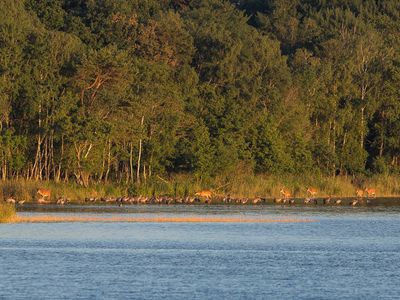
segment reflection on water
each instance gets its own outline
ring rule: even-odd
[[[19,213],[25,215],[90,215],[113,216],[117,214],[133,216],[244,216],[264,218],[282,218],[286,217],[309,218],[318,221],[314,223],[61,223],[49,224],[0,224],[0,299],[129,299],[138,298],[198,299],[211,298],[248,299],[370,298],[397,298],[400,294],[400,229],[400,208],[335,207],[225,206],[169,206],[89,207],[85,206],[45,207],[25,206]]]
[[[282,206],[278,205],[274,206],[254,205],[247,206],[211,205],[173,205],[169,206],[165,205],[129,205],[121,207],[114,205],[69,205],[65,206],[53,205],[42,205],[29,204],[17,208],[20,215],[37,215],[41,213],[48,215],[64,215],[85,216],[116,216],[152,217],[157,216],[179,217],[180,216],[201,216],[205,217],[210,216],[230,216],[235,217],[239,216],[260,217],[298,217],[302,218],[306,217],[327,218],[338,216],[345,218],[348,216],[353,217],[359,217],[365,215],[372,217],[396,215],[400,214],[400,206],[388,207],[381,206],[363,207],[339,206]]]

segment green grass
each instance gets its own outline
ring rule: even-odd
[[[0,181],[0,203],[10,197],[18,200],[33,201],[39,197],[36,193],[38,188],[47,188],[51,190],[51,200],[55,202],[58,197],[68,198],[73,201],[82,201],[86,198],[95,197],[112,197],[142,195],[165,195],[182,197],[188,195],[192,195],[199,190],[212,190],[217,195],[225,195],[229,194],[233,197],[281,197],[279,190],[283,187],[290,190],[294,197],[306,197],[307,187],[313,187],[319,190],[318,196],[355,196],[355,189],[368,187],[377,189],[377,196],[400,196],[400,178],[393,176],[377,176],[369,178],[335,177],[330,177],[315,175],[303,175],[299,176],[291,175],[274,176],[245,174],[245,173],[205,180],[200,180],[193,176],[185,174],[179,174],[169,178],[155,177],[140,185],[108,184],[93,184],[86,188],[73,183],[64,183],[29,181]]]
[[[111,184],[107,184],[93,185],[87,188],[73,183],[57,183],[50,181],[41,181],[10,180],[0,182],[0,201],[6,200],[7,198],[11,197],[17,200],[24,200],[28,202],[38,199],[37,190],[39,188],[51,189],[51,200],[55,200],[60,197],[67,198],[73,200],[81,200],[92,197],[103,197],[120,195],[124,195],[126,189],[125,187]]]
[[[214,190],[216,194],[226,195],[229,194],[234,197],[281,197],[280,190],[284,187],[290,190],[294,197],[307,197],[307,187],[312,187],[319,190],[318,196],[331,196],[350,197],[355,195],[355,190],[367,187],[376,189],[379,196],[400,196],[400,178],[393,176],[377,176],[369,178],[361,178],[356,179],[348,176],[343,176],[331,177],[316,175],[285,175],[279,176],[275,175],[271,176],[265,175],[238,174],[228,177],[223,177],[215,178],[212,182],[204,183],[195,181],[187,177],[179,176],[175,177],[173,184],[179,185],[178,194],[182,196],[182,186],[186,186],[190,195],[197,191],[209,189]]]
[[[6,223],[12,220],[16,215],[15,206],[12,204],[10,204],[0,203],[0,223]]]
[[[284,176],[272,176],[260,175],[258,176],[236,177],[232,182],[230,187],[232,195],[241,196],[249,196],[254,197],[259,196],[263,197],[267,196],[276,197],[280,197],[280,191],[283,187],[291,192],[294,197],[307,197],[307,188],[310,187],[318,188],[320,196],[353,196],[355,188],[348,179],[337,177],[299,176],[288,175]]]

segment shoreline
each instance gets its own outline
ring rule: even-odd
[[[382,206],[400,206],[400,197],[390,196],[392,197],[372,197],[368,198],[352,197],[329,197],[301,198],[265,198],[261,197],[251,198],[200,198],[188,197],[186,200],[182,198],[164,197],[157,197],[153,198],[147,197],[145,201],[141,201],[136,197],[120,197],[116,198],[112,197],[104,199],[68,200],[53,200],[45,202],[30,201],[20,205],[16,203],[17,208],[33,206],[42,207],[54,206],[58,207],[81,206],[88,207],[103,206],[110,207],[115,206],[119,207],[142,206],[150,205],[153,206],[173,206],[177,205],[190,206],[208,205],[237,206],[257,206],[261,205],[292,206]]]
[[[137,218],[133,217],[112,217],[108,218],[104,217],[70,216],[67,217],[63,216],[52,216],[48,215],[40,216],[19,216],[17,215],[9,220],[7,223],[74,223],[112,223],[116,222],[120,223],[303,223],[316,222],[316,220],[291,218],[271,219],[244,218],[228,217],[230,218],[218,217],[145,217],[141,217]]]
[[[155,177],[142,184],[104,183],[89,184],[88,188],[77,184],[72,181],[68,182],[40,181],[11,179],[0,182],[0,202],[12,198],[18,201],[32,202],[39,198],[38,189],[46,189],[51,193],[50,200],[55,201],[61,198],[82,202],[86,199],[132,198],[136,197],[149,198],[153,197],[160,198],[179,198],[194,197],[198,194],[211,193],[211,198],[218,200],[218,198],[230,197],[234,200],[248,198],[248,199],[261,198],[267,199],[284,198],[286,193],[297,199],[305,198],[309,196],[307,189],[311,187],[317,190],[317,194],[311,196],[319,198],[339,198],[352,198],[359,196],[358,191],[367,188],[376,189],[376,198],[387,198],[400,197],[400,176],[377,176],[367,179],[360,185],[355,184],[350,177],[304,176],[300,177],[295,175],[277,176],[260,175],[238,176],[228,179],[215,178],[207,182],[198,181],[190,175],[184,176],[175,175],[162,182]],[[368,195],[364,192],[364,198]]]

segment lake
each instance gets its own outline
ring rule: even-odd
[[[57,207],[53,206],[25,206],[18,214],[25,216],[51,215],[60,216],[76,215],[109,217],[116,216],[147,217],[151,216],[172,217],[187,216],[216,217],[236,217],[257,219],[307,219],[315,222],[281,223],[140,223],[108,222],[38,223],[0,224],[0,299],[311,299],[400,299],[400,207],[309,207],[249,206],[142,206],[126,207],[76,206]]]

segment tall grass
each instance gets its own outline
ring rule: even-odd
[[[260,176],[255,176],[237,177],[233,178],[229,187],[231,194],[240,197],[248,196],[253,197],[279,197],[281,188],[289,189],[294,197],[307,197],[307,187],[313,187],[319,189],[319,196],[353,196],[356,188],[351,182],[351,180],[340,177],[323,177],[310,175],[296,176],[293,175],[277,176],[258,175]]]
[[[367,180],[366,181],[366,186],[376,188],[378,192],[379,195],[386,196],[396,196],[400,195],[400,178],[398,177],[387,175],[383,175],[379,176],[375,176]]]
[[[12,219],[16,217],[16,215],[15,206],[11,204],[0,203],[0,223],[4,223],[8,222],[13,220]]]
[[[307,187],[315,188],[319,191],[318,196],[333,196],[348,197],[355,196],[356,189],[375,188],[378,196],[400,196],[400,178],[395,176],[377,176],[369,178],[354,178],[350,176],[343,176],[331,177],[314,174],[309,175],[305,174],[301,175],[269,175],[236,174],[228,177],[220,177],[211,182],[205,183],[193,181],[191,183],[187,181],[186,186],[188,186],[191,194],[198,190],[207,189],[214,190],[215,194],[225,195],[229,194],[234,197],[280,197],[280,190],[283,188],[290,190],[294,197],[307,197]],[[181,186],[186,181],[181,181],[181,178],[176,178]]]
[[[37,191],[38,188],[45,188],[51,190],[51,199],[54,200],[60,197],[67,198],[73,200],[81,200],[92,197],[122,196],[126,194],[126,187],[117,185],[109,184],[93,185],[87,188],[73,183],[57,183],[50,181],[41,181],[10,180],[8,181],[0,181],[0,201],[6,200],[8,198],[12,198],[19,200],[32,201],[39,198]]]
[[[73,183],[64,183],[29,181],[0,181],[0,203],[10,197],[19,200],[33,201],[39,197],[36,193],[38,188],[47,188],[51,190],[51,200],[55,201],[59,197],[67,198],[73,201],[82,201],[86,198],[93,198],[144,195],[148,196],[155,195],[165,195],[181,197],[192,195],[199,190],[211,190],[217,195],[230,195],[234,197],[280,197],[280,189],[284,187],[292,192],[294,197],[307,197],[306,191],[308,187],[313,187],[319,190],[318,196],[354,196],[356,189],[368,187],[377,189],[377,196],[400,196],[400,178],[395,176],[375,176],[370,178],[334,177],[328,177],[314,174],[310,175],[305,174],[300,176],[292,175],[254,175],[250,173],[244,172],[218,177],[213,179],[201,180],[194,176],[186,174],[178,174],[168,178],[164,178],[157,176],[139,185],[113,184],[94,184],[86,188]]]

